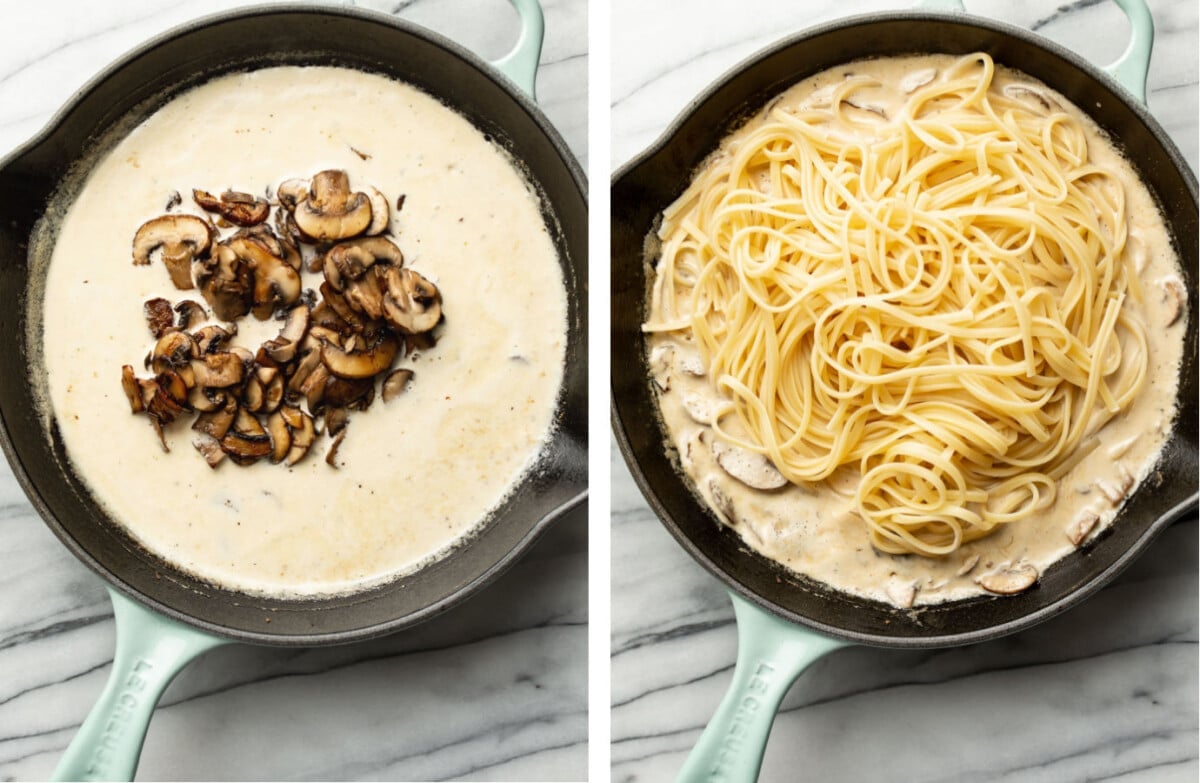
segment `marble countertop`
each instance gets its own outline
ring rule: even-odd
[[[1197,520],[1194,515],[1171,526],[1131,568],[1084,605],[1026,632],[973,647],[927,651],[846,648],[810,667],[791,689],[773,726],[760,781],[1021,781],[1027,783],[1096,780],[1195,782],[1197,775]],[[627,783],[671,780],[730,682],[737,646],[731,605],[723,587],[675,543],[642,499],[614,445],[612,459],[612,780]],[[848,14],[902,7],[896,0],[690,2],[686,15],[667,5],[619,0],[613,6],[611,164],[614,170],[653,141],[694,95],[736,63],[786,34]],[[1197,166],[1197,4],[1191,0],[1150,0],[1158,33],[1149,79],[1149,105],[1195,170]],[[1127,26],[1115,5],[1094,0],[1054,3],[1025,0],[967,0],[970,11],[1032,28],[1099,63],[1113,60],[1124,48]]]
[[[587,775],[587,508],[579,508],[551,528],[522,560],[490,587],[455,610],[415,628],[376,641],[333,648],[285,650],[235,645],[215,650],[187,668],[169,688],[149,730],[138,779],[495,780],[582,780]],[[112,611],[100,579],[73,558],[34,513],[6,464],[0,465],[0,683],[0,780],[45,780],[103,687],[113,652]],[[249,3],[220,0],[90,2],[41,0],[6,7],[0,31],[0,157],[33,135],[77,88],[108,63],[142,41],[185,21]],[[586,163],[587,4],[581,0],[543,0],[547,31],[538,86],[541,105],[580,159]],[[414,0],[356,3],[424,24],[490,59],[506,52],[517,32],[516,14],[503,0]]]

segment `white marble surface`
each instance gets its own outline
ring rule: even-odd
[[[1107,779],[1145,782],[1197,781],[1197,519],[1193,516],[1172,526],[1126,573],[1083,606],[1019,635],[967,648],[921,652],[850,648],[831,654],[804,674],[785,699],[766,752],[761,781],[1020,781],[1032,783]],[[619,453],[612,454],[612,779],[624,783],[671,780],[720,699],[730,679],[737,644],[731,606],[721,584],[690,559],[659,524],[629,477]],[[693,96],[738,61],[789,32],[852,13],[901,7],[897,0],[690,2],[686,15],[663,4],[620,0],[613,7],[612,166],[617,167],[652,142]],[[1195,169],[1197,162],[1197,3],[1193,0],[1150,0],[1159,33],[1150,74],[1150,106]],[[1032,28],[1102,63],[1123,49],[1126,25],[1114,4],[1087,0],[1063,4],[1025,0],[967,0],[969,10]]]
[[[587,565],[586,510],[581,508],[554,526],[512,570],[475,598],[434,621],[377,641],[335,648],[288,650],[234,646],[217,649],[189,667],[168,690],[151,726],[138,779],[495,780],[582,780],[587,774]],[[114,648],[111,609],[100,580],[73,558],[37,517],[4,463],[0,470],[0,780],[45,780],[104,684]],[[112,60],[149,37],[188,20],[244,4],[227,0],[126,0],[108,3],[39,0],[4,4],[0,31],[0,157],[35,133],[79,85]],[[587,10],[584,0],[544,0],[547,34],[539,80],[541,104],[581,160],[586,154]],[[415,0],[361,3],[423,24],[490,58],[504,53],[517,33],[516,15],[505,0]]]

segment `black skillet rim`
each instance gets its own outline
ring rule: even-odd
[[[669,514],[643,471],[620,416],[619,393],[611,384],[610,422],[615,438],[629,470],[649,506],[666,529],[688,554],[726,587],[763,610],[795,624],[835,638],[869,646],[909,649],[948,647],[991,640],[1026,629],[1066,611],[1098,591],[1132,563],[1168,524],[1198,507],[1198,494],[1194,484],[1190,495],[1145,526],[1135,543],[1105,568],[1079,587],[1016,619],[965,632],[909,636],[893,636],[849,630],[814,619],[781,606],[749,588],[732,573],[713,561]],[[858,14],[809,27],[758,50],[722,73],[689,102],[651,144],[615,171],[610,180],[612,189],[628,174],[668,147],[698,109],[723,90],[727,85],[772,56],[817,37],[860,25],[896,22],[953,22],[1012,37],[1063,59],[1115,94],[1149,131],[1186,183],[1193,205],[1197,203],[1197,177],[1164,130],[1142,104],[1108,74],[1073,51],[1024,28],[997,20],[956,11],[943,12],[919,10]],[[833,593],[816,581],[801,577],[796,586],[809,592]],[[689,492],[692,504],[717,524],[710,512]],[[796,580],[798,576],[777,565],[780,579]],[[876,605],[868,600],[847,597],[849,603]],[[742,545],[741,549],[755,559],[766,560]],[[971,604],[982,599],[968,599],[954,604]],[[1195,330],[1195,314],[1190,312],[1191,330]],[[1138,492],[1150,490],[1147,482],[1138,487]],[[870,56],[871,52],[860,52],[857,56]],[[1185,369],[1190,358],[1185,354]]]
[[[227,640],[263,645],[297,647],[351,643],[386,635],[435,617],[472,596],[510,568],[553,523],[587,499],[586,476],[572,480],[582,488],[532,522],[514,546],[487,569],[477,574],[455,592],[412,612],[381,622],[342,631],[280,634],[229,627],[180,611],[135,587],[97,560],[59,521],[32,480],[9,435],[7,424],[0,410],[0,445],[22,490],[37,513],[66,548],[105,583],[161,615]],[[535,124],[556,153],[586,205],[588,188],[586,177],[576,157],[536,103],[486,60],[450,39],[421,25],[376,11],[348,7],[295,3],[254,5],[209,14],[178,24],[142,42],[113,60],[77,89],[34,135],[0,159],[0,172],[46,142],[92,92],[120,74],[127,66],[158,47],[209,26],[264,16],[312,15],[342,17],[390,28],[422,39],[468,65],[509,97]],[[581,432],[567,431],[561,423],[552,432],[547,454],[587,445],[586,421]],[[280,599],[261,598],[236,591],[222,590],[222,594],[239,597],[249,604]],[[586,279],[580,279],[581,311],[586,314]],[[586,317],[577,339],[586,356]],[[520,483],[528,482],[535,473],[526,473]],[[586,257],[577,263],[586,269]]]

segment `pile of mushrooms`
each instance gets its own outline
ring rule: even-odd
[[[149,265],[157,253],[176,289],[198,289],[212,312],[195,300],[151,299],[144,304],[148,325],[157,342],[144,362],[152,377],[137,377],[131,364],[122,367],[122,386],[134,414],[145,412],[166,450],[165,427],[193,412],[194,445],[213,469],[227,458],[243,466],[264,458],[291,466],[303,459],[323,432],[332,439],[325,461],[336,467],[335,454],[345,435],[350,411],[369,408],[376,395],[376,382],[382,379],[380,395],[386,403],[402,393],[413,379],[413,370],[392,367],[409,349],[433,347],[433,328],[442,320],[441,299],[437,286],[405,265],[401,249],[384,235],[391,223],[388,202],[375,187],[352,192],[346,172],[327,169],[306,180],[291,179],[281,183],[273,200],[231,191],[217,195],[194,189],[193,200],[212,218],[171,212],[144,223],[133,239],[133,264]],[[238,320],[249,314],[262,321],[274,317],[282,321],[280,333],[253,350],[234,344]],[[304,288],[305,256],[309,273],[320,273],[319,293]],[[275,229],[267,221],[275,208]]]

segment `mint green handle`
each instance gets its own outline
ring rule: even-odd
[[[1131,29],[1130,42],[1125,50],[1116,61],[1101,69],[1111,76],[1142,103],[1146,104],[1146,85],[1154,38],[1153,18],[1145,0],[1114,0],[1130,21]],[[916,8],[955,11],[966,11],[962,0],[918,0]]]
[[[521,31],[517,42],[510,52],[491,64],[500,71],[533,99],[536,100],[536,77],[544,36],[544,19],[542,10],[538,0],[510,0],[521,18]]]
[[[132,780],[137,768],[141,750],[152,713],[166,687],[185,665],[206,651],[228,642],[159,615],[110,588],[116,628],[116,649],[110,678],[98,701],[72,741],[54,772],[53,780]]]
[[[819,658],[847,644],[785,621],[761,609],[731,592],[738,627],[738,653],[732,682],[724,698],[676,778],[677,783],[753,783],[757,778],[770,731],[779,704],[798,676]]]

